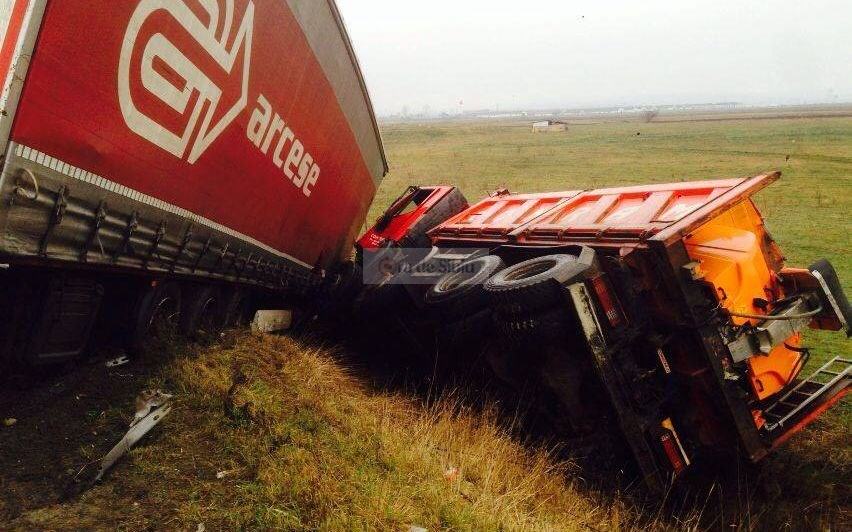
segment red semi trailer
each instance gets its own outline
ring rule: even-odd
[[[3,350],[34,364],[78,356],[100,318],[119,320],[132,344],[141,338],[155,315],[164,308],[183,307],[183,326],[190,331],[210,312],[220,318],[249,292],[297,295],[315,285],[350,254],[354,240],[387,167],[368,93],[334,0],[94,0],[13,0],[0,3],[0,81],[3,87],[0,102],[0,244]],[[132,300],[136,305],[118,312],[111,303]]]

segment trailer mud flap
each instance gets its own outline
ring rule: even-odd
[[[65,361],[80,356],[85,349],[99,311],[104,292],[103,286],[91,279],[59,276],[49,280],[40,307],[39,317],[31,330],[27,350],[27,361],[32,364],[41,364]]]

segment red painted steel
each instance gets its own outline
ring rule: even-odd
[[[434,240],[452,239],[503,240],[513,231],[544,213],[549,212],[581,193],[581,191],[565,191],[552,193],[504,195],[486,198],[468,209],[444,222],[429,233]]]
[[[772,448],[775,449],[781,446],[785,443],[794,435],[799,432],[821,416],[825,412],[837,404],[852,391],[848,386],[841,389],[834,395],[824,402],[820,404],[811,411],[804,417],[787,430],[772,442]]]
[[[124,2],[108,0],[66,0],[49,2],[11,136],[13,141],[32,147],[60,160],[205,217],[311,265],[327,266],[349,251],[375,192],[375,185],[350,126],[323,71],[286,2],[237,0],[229,14],[225,0],[218,0],[218,20],[204,10],[209,4],[196,3]],[[205,33],[213,27],[214,41]],[[135,105],[138,117],[128,116]],[[230,70],[221,66],[231,60]]]
[[[751,178],[674,183],[531,195],[510,195],[485,199],[430,232],[436,244],[458,241],[484,241],[536,245],[557,245],[576,242],[594,242],[601,245],[628,246],[640,245],[658,235],[668,235],[694,225],[705,218],[705,210],[714,208],[716,204],[728,206],[777,179],[776,173]]]
[[[743,182],[740,178],[735,180],[709,181],[603,189],[588,191],[543,215],[513,233],[519,240],[534,241],[562,241],[585,238],[638,240],[643,239],[680,220],[690,213]]]
[[[363,249],[377,249],[382,247],[388,242],[398,243],[405,237],[406,233],[448,194],[456,188],[449,186],[435,186],[433,187],[418,187],[410,191],[401,197],[392,205],[388,209],[384,216],[393,216],[384,227],[376,226],[371,228],[359,238],[358,245]],[[420,201],[416,201],[417,196],[425,193],[429,194]]]

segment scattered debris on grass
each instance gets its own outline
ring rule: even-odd
[[[126,364],[130,362],[129,358],[125,354],[116,358],[106,361],[105,366],[109,368],[121,366]]]
[[[226,470],[218,471],[216,474],[216,478],[220,480],[233,475],[239,473],[241,469],[237,467],[237,469],[230,470]]]
[[[136,411],[127,433],[107,454],[102,461],[100,469],[95,479],[96,482],[101,480],[106,472],[122,457],[143,437],[162,421],[165,416],[171,411],[171,401],[172,395],[164,393],[159,390],[145,390],[136,398]]]

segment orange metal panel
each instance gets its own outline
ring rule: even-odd
[[[694,182],[594,190],[585,192],[515,231],[513,235],[521,241],[593,239],[604,241],[611,239],[640,241],[679,221],[696,210],[742,183],[742,179]]]
[[[699,272],[703,280],[712,286],[721,307],[733,312],[760,315],[767,311],[754,305],[756,298],[771,301],[782,295],[782,288],[766,254],[763,245],[768,240],[761,216],[750,199],[737,204],[694,231],[684,242],[690,257],[699,263]],[[764,399],[783,389],[794,377],[802,356],[797,350],[801,343],[800,335],[795,334],[776,347],[767,355],[756,355],[748,359],[750,381],[756,397]],[[739,326],[748,323],[757,324],[760,320],[732,317],[733,322]]]

